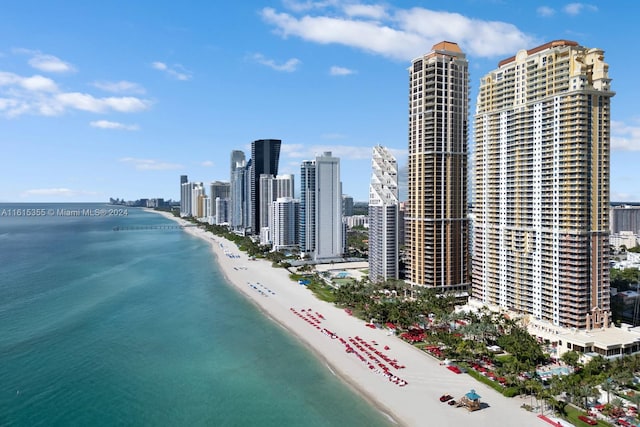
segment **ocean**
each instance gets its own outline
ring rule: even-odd
[[[390,426],[389,420],[340,380],[302,344],[265,316],[224,280],[206,243],[176,228],[114,231],[114,227],[173,226],[177,223],[138,208],[108,211],[117,207],[100,204],[0,204],[0,426]]]

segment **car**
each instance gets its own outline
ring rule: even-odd
[[[456,401],[452,399],[450,400],[446,403],[450,406],[454,406],[456,403]]]
[[[580,415],[579,414],[578,419],[589,425],[597,425],[597,421],[594,420],[590,418],[585,415]]]
[[[440,402],[446,402],[454,398],[450,395],[448,394],[444,394],[439,398],[440,400]]]

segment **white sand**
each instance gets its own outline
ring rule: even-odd
[[[185,231],[210,243],[219,265],[229,282],[255,303],[270,317],[296,336],[326,362],[328,368],[353,387],[397,424],[411,426],[459,427],[496,426],[541,426],[549,425],[534,414],[520,408],[523,403],[529,403],[530,399],[506,398],[487,386],[464,374],[456,374],[448,370],[435,359],[383,330],[366,327],[364,322],[349,315],[344,311],[331,304],[318,300],[311,291],[291,280],[286,269],[272,268],[270,262],[263,260],[249,260],[246,254],[239,251],[234,243],[192,226]],[[407,381],[408,385],[401,387],[391,382],[381,374],[377,374],[353,354],[347,353],[339,338],[333,339],[321,332],[325,327],[344,340],[358,336],[375,348],[406,367],[402,369],[393,369],[386,363],[392,373]],[[473,412],[441,403],[438,398],[445,393],[451,394],[456,400],[474,388],[482,398],[483,409]],[[308,309],[319,322],[320,330],[297,315],[292,308],[305,317]],[[188,223],[167,213],[162,213],[166,217],[184,224]],[[316,313],[320,313],[325,319],[319,318]],[[384,346],[390,346],[386,352]],[[366,354],[354,348],[361,354]]]

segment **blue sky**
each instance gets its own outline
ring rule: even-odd
[[[272,137],[283,140],[279,172],[299,175],[299,164],[326,150],[341,158],[343,191],[360,201],[367,201],[373,145],[389,146],[403,168],[407,162],[407,127],[408,67],[412,59],[431,50],[433,44],[445,39],[459,43],[470,63],[472,115],[480,77],[495,68],[500,60],[554,39],[572,39],[585,46],[603,48],[616,94],[612,101],[611,199],[615,201],[640,201],[637,170],[640,163],[640,86],[637,81],[640,2],[539,2],[515,0],[402,1],[294,0],[254,1],[55,1],[11,0],[3,3],[0,18],[0,92],[1,202],[45,202],[104,201],[111,197],[130,199],[145,197],[179,198],[179,174],[186,174],[194,181],[228,180],[230,150],[241,149],[249,156],[250,141]]]

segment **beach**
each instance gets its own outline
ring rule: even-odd
[[[219,267],[230,285],[236,288],[269,317],[295,336],[327,364],[327,368],[361,394],[396,424],[407,426],[503,426],[518,425],[522,427],[550,425],[535,414],[521,408],[522,403],[530,403],[529,399],[507,398],[466,374],[457,374],[449,370],[439,361],[384,330],[367,327],[365,322],[352,316],[332,304],[317,299],[306,287],[291,280],[286,269],[272,267],[270,262],[261,259],[251,260],[232,242],[196,227],[185,227],[184,231],[209,243]],[[447,393],[457,400],[473,389],[481,398],[481,409],[473,412],[461,407],[451,406],[440,402],[439,397]],[[153,211],[184,225],[192,224],[165,212]]]

